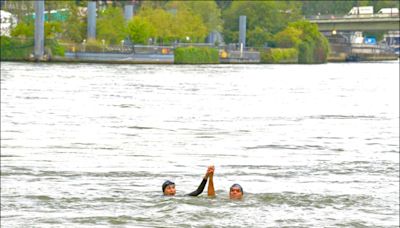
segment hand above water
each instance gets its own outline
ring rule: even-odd
[[[215,169],[215,168],[212,164],[210,167],[209,165],[207,171],[206,176],[207,178],[211,176],[213,176]]]

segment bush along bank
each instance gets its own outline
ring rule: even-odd
[[[1,47],[0,49],[1,55],[0,59],[7,61],[16,61],[29,60],[33,54],[34,50],[34,39],[20,39],[3,36],[1,36]],[[49,40],[51,39],[45,41],[45,53],[48,59],[54,56],[64,56],[65,49],[55,40]]]
[[[270,63],[274,64],[279,63],[297,63],[298,61],[298,50],[295,48],[272,48],[266,51],[262,51],[261,54],[260,59],[261,63]]]
[[[291,23],[282,31],[276,34],[274,38],[278,48],[284,48],[288,49],[287,51],[277,50],[272,49],[269,54],[265,54],[265,59],[266,63],[272,62],[273,63],[284,63],[292,58],[293,51],[289,51],[289,49],[296,49],[297,53],[297,62],[301,64],[305,64],[326,63],[330,50],[329,41],[318,30],[318,26],[309,22],[305,21],[300,21]]]
[[[204,47],[180,47],[175,49],[174,54],[174,62],[178,64],[214,64],[219,63],[219,55],[218,50],[214,48]]]
[[[1,46],[0,50],[1,54],[1,60],[28,60],[31,53],[33,53],[34,45],[34,40],[32,39],[28,39],[24,40],[16,39],[4,36],[0,36],[1,42]]]

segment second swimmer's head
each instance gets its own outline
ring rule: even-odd
[[[230,191],[229,193],[230,199],[242,199],[243,195],[244,191],[243,193],[243,188],[238,184],[234,184],[230,187]]]

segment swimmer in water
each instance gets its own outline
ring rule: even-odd
[[[234,184],[230,187],[230,191],[229,193],[230,199],[242,199],[243,197],[243,188],[238,184]]]
[[[239,200],[243,198],[243,193],[244,195],[243,188],[238,184],[233,184],[230,188],[229,195],[230,199]],[[214,166],[209,176],[208,192],[208,196],[211,197],[215,197],[215,191],[213,182]]]
[[[200,195],[203,191],[207,182],[208,178],[209,178],[210,174],[214,172],[214,168],[213,166],[209,166],[205,175],[202,180],[202,181],[196,190],[186,195],[189,196],[196,196]],[[171,181],[168,180],[164,182],[162,186],[162,189],[164,196],[175,196],[176,192],[175,183]]]

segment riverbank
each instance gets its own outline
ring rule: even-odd
[[[78,53],[66,52],[64,56],[54,56],[38,61],[32,58],[28,59],[14,60],[6,60],[8,61],[31,62],[45,62],[68,63],[95,63],[118,64],[174,64],[174,54],[134,54],[112,53]],[[348,55],[341,53],[340,54],[330,55],[329,54],[327,63],[352,62],[369,62],[394,61],[399,59],[399,57],[395,55],[370,55],[366,54]],[[270,64],[268,63],[262,63],[258,60],[241,58],[221,58],[219,64]],[[284,61],[273,64],[299,64],[296,62],[292,62]]]
[[[32,55],[26,59],[17,59],[1,60],[4,61],[35,62],[78,63],[95,63],[118,64],[176,64],[174,61],[174,54],[170,53],[166,54],[154,54],[132,53],[107,53],[73,52],[65,52],[65,56],[55,56],[47,55],[41,60],[34,59]],[[395,54],[379,53],[381,54],[355,53],[351,54],[341,53],[332,53],[328,56],[327,63],[350,62],[367,62],[394,61],[400,58]],[[250,58],[246,55],[241,56],[239,55],[234,55],[229,58],[220,58],[218,64],[272,64],[270,63],[262,63],[259,58]],[[273,64],[299,64],[295,61],[281,61]]]

